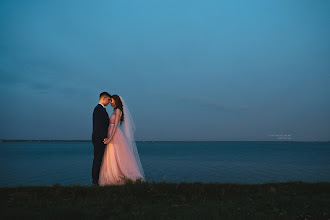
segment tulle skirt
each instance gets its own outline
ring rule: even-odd
[[[106,146],[100,171],[99,180],[99,185],[120,185],[125,184],[128,178],[134,182],[138,179],[144,181],[144,177],[140,172],[137,164],[135,158],[132,153],[121,130],[118,127],[110,143]]]

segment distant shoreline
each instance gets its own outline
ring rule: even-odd
[[[135,141],[138,142],[330,142],[330,141],[299,141],[285,140],[281,140],[257,141],[230,141],[226,140],[228,141]],[[0,140],[0,142],[91,142],[91,140]]]

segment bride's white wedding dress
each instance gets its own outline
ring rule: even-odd
[[[134,182],[138,179],[145,180],[143,171],[139,157],[136,147],[133,135],[135,128],[133,123],[133,125],[125,123],[125,120],[131,120],[131,116],[127,109],[124,108],[124,116],[123,129],[126,135],[126,137],[118,126],[110,142],[106,146],[101,167],[100,171],[99,180],[99,185],[120,185],[124,184],[126,179],[130,179]],[[107,131],[111,134],[112,130],[116,128],[114,126],[116,114],[114,111],[110,118],[109,130]]]

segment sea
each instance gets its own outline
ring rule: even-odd
[[[262,142],[245,141],[225,141],[221,142],[137,142],[137,146],[147,182],[173,182],[178,183],[183,182],[258,184],[274,182],[302,181],[307,182],[330,182],[330,142],[260,141]],[[91,185],[92,180],[91,175],[93,156],[93,146],[91,142],[44,142],[0,142],[0,186],[50,186],[58,183],[62,185]]]

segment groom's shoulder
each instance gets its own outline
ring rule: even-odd
[[[95,106],[94,111],[99,109],[104,108],[99,104]]]

